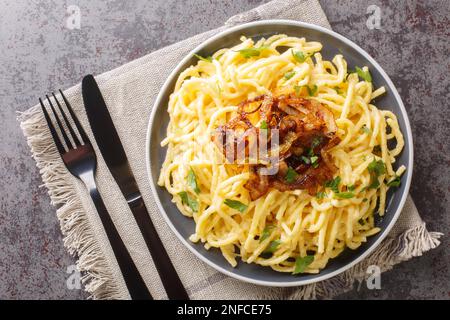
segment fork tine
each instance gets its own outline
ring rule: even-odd
[[[57,105],[60,112],[61,113],[66,125],[67,126],[74,141],[76,146],[81,146],[81,142],[79,141],[78,137],[72,127],[72,126],[68,120],[68,119],[61,105],[55,95],[53,91],[52,93],[53,97],[56,102]]]
[[[59,89],[59,91],[62,97],[71,116],[79,132],[81,137],[85,144],[89,143],[90,145],[90,141],[85,132],[79,121],[74,112],[70,104],[63,93],[61,89]]]
[[[66,152],[53,125],[50,117],[45,107],[41,98],[39,98],[39,102],[40,102],[43,113],[49,128],[54,141],[57,148],[60,154],[64,154]]]
[[[49,103],[55,118],[58,126],[61,132],[66,144],[68,148],[69,149],[73,149],[74,147],[71,142],[65,131],[65,130],[53,105],[48,95],[46,95],[46,97]]]

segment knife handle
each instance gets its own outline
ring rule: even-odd
[[[104,228],[123,276],[130,295],[133,300],[154,300],[147,287],[131,257],[114,224],[106,208],[97,188],[90,186],[89,192],[102,222]]]
[[[169,299],[180,300],[189,300],[189,296],[186,291],[160,239],[148,212],[141,195],[140,194],[136,194],[128,198],[127,201],[139,227],[150,252]]]

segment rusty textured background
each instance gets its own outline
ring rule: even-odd
[[[203,0],[179,1],[175,0],[97,1],[48,1],[0,0],[0,191],[0,299],[84,299],[87,295],[80,290],[69,290],[66,285],[67,267],[75,262],[63,249],[59,227],[45,190],[40,188],[41,180],[16,120],[16,110],[24,110],[37,102],[37,97],[57,88],[66,88],[80,81],[84,74],[104,72],[159,48],[200,32],[219,26],[230,16],[268,1],[262,0],[207,1]],[[430,230],[437,230],[445,233],[441,247],[423,256],[397,266],[393,270],[382,275],[382,290],[367,290],[364,285],[339,297],[345,299],[410,299],[450,299],[450,257],[448,246],[450,193],[449,90],[449,25],[450,7],[448,1],[402,1],[358,0],[346,1],[320,0],[334,30],[356,42],[371,54],[385,69],[399,89],[412,123],[415,152],[415,166],[411,193]],[[65,27],[67,16],[66,9],[69,4],[79,5],[81,12],[81,30],[71,30]],[[366,9],[373,3],[381,8],[381,30],[368,30]]]

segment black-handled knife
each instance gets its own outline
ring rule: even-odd
[[[150,252],[169,299],[188,300],[189,297],[158,235],[147,210],[133,174],[123,147],[97,83],[92,75],[86,75],[82,81],[82,93],[85,107],[91,128],[100,151],[109,169],[125,198],[132,212]]]

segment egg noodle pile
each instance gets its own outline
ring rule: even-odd
[[[330,258],[338,256],[345,248],[356,249],[368,238],[381,230],[374,225],[374,214],[384,215],[387,189],[397,186],[406,167],[393,168],[395,158],[402,150],[404,142],[396,117],[392,112],[378,109],[371,101],[386,92],[384,87],[374,90],[368,67],[357,68],[352,72],[348,70],[346,61],[342,55],[336,55],[332,61],[323,61],[320,52],[322,44],[318,42],[307,42],[304,38],[276,35],[256,42],[243,36],[240,43],[234,47],[219,50],[207,58],[199,57],[198,63],[181,72],[169,101],[168,110],[170,117],[166,138],[160,144],[168,148],[158,183],[167,189],[182,214],[193,218],[196,224],[195,232],[189,239],[194,242],[202,242],[206,248],[219,248],[226,259],[232,266],[236,266],[238,256],[242,261],[272,267],[275,271],[297,273],[317,273],[325,267]],[[250,176],[244,166],[217,161],[218,147],[210,140],[214,130],[235,116],[238,104],[243,101],[263,94],[272,95],[278,92],[293,92],[305,87],[301,94],[326,106],[334,115],[340,143],[329,151],[337,171],[334,179],[322,187],[315,196],[305,190],[281,191],[271,188],[268,193],[253,201],[244,185]]]

